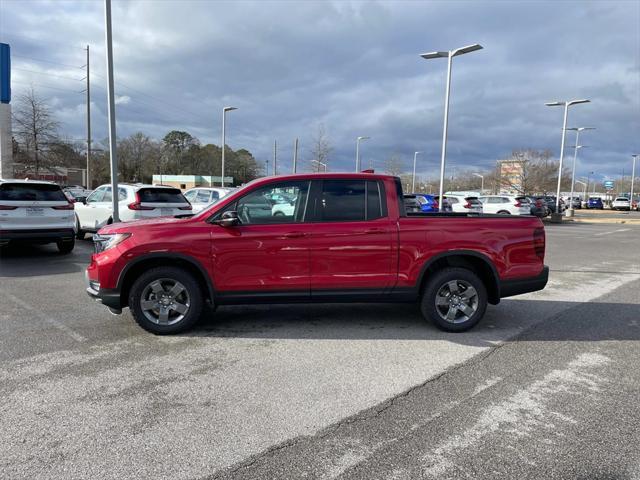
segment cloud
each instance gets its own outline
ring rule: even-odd
[[[126,95],[115,95],[114,103],[117,105],[125,105],[130,103],[131,99],[132,98]]]
[[[427,175],[436,175],[441,146],[446,60],[422,60],[419,53],[481,42],[485,50],[454,58],[448,149],[449,167],[489,168],[517,147],[559,150],[562,109],[544,107],[546,101],[588,97],[593,103],[570,108],[569,125],[598,127],[580,138],[591,147],[581,152],[579,175],[595,170],[602,176],[618,175],[640,147],[640,3],[623,1],[581,2],[361,2],[357,1],[315,2],[262,2],[134,1],[113,3],[113,21],[116,94],[127,101],[117,105],[118,136],[125,136],[140,128],[159,139],[172,128],[188,131],[205,142],[219,143],[222,106],[231,104],[240,108],[228,115],[227,141],[233,148],[246,147],[262,161],[270,158],[274,138],[280,146],[279,165],[287,169],[295,136],[301,139],[301,159],[311,158],[309,148],[314,130],[323,123],[335,148],[329,165],[332,170],[352,169],[357,135],[373,137],[362,145],[362,158],[380,168],[385,158],[398,152],[409,170],[414,150],[422,150],[420,169]],[[69,68],[85,64],[84,45],[92,45],[92,100],[96,106],[93,122],[96,139],[107,135],[103,11],[100,2],[3,2],[0,18],[1,39],[12,44],[13,66],[45,71],[41,76],[16,71],[13,78],[70,91],[42,88],[42,92],[61,101],[67,111],[83,104],[81,85],[49,74],[83,77],[82,69]],[[64,127],[72,137],[83,137],[84,118],[64,116]],[[34,62],[24,57],[46,60],[67,66]],[[14,93],[24,87],[15,83]]]

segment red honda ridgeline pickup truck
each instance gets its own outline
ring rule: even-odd
[[[196,215],[177,218],[169,217],[104,226],[94,237],[96,251],[86,272],[88,294],[118,314],[128,305],[135,320],[143,328],[158,335],[182,332],[197,323],[206,302],[212,306],[238,304],[328,302],[419,302],[424,317],[443,330],[457,332],[471,328],[483,317],[488,303],[497,304],[500,298],[544,289],[548,278],[548,268],[544,266],[545,234],[542,222],[534,216],[478,215],[459,213],[406,213],[399,178],[371,173],[327,173],[269,177],[255,180]]]

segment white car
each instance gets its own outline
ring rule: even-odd
[[[446,198],[451,206],[453,212],[466,213],[472,213],[483,214],[483,204],[479,201],[478,197],[470,196],[457,195],[445,194]]]
[[[200,187],[196,187],[185,192],[184,196],[191,204],[193,208],[193,212],[195,213],[199,212],[209,205],[216,202],[220,199],[229,194],[234,189],[230,188]]]
[[[526,197],[519,197],[508,195],[489,195],[479,197],[479,199],[482,203],[483,213],[488,214],[530,215],[531,211],[530,203],[526,201]]]
[[[68,253],[73,250],[75,241],[75,220],[73,203],[66,196],[59,185],[50,182],[25,180],[0,180],[0,246],[4,246],[11,242],[32,243],[42,244],[55,242],[61,253]]]
[[[121,222],[164,216],[171,216],[192,213],[192,207],[178,188],[171,187],[135,184],[118,184],[119,218]],[[75,202],[75,211],[77,226],[77,234],[80,239],[84,238],[86,232],[96,232],[105,225],[112,223],[112,185],[102,185],[94,190],[84,203]]]
[[[630,211],[631,209],[631,203],[628,197],[618,197],[613,200],[611,207],[614,210],[625,210]]]

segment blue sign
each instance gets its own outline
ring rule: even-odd
[[[8,44],[0,43],[0,103],[4,103],[6,104],[10,103],[11,97],[11,90],[10,86],[11,80],[10,55],[10,48]]]
[[[604,187],[607,189],[613,189],[614,187],[614,182],[609,180],[605,181],[604,182]]]

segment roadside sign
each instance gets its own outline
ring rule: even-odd
[[[614,182],[609,180],[605,181],[604,182],[604,186],[605,188],[610,190],[614,188]]]

